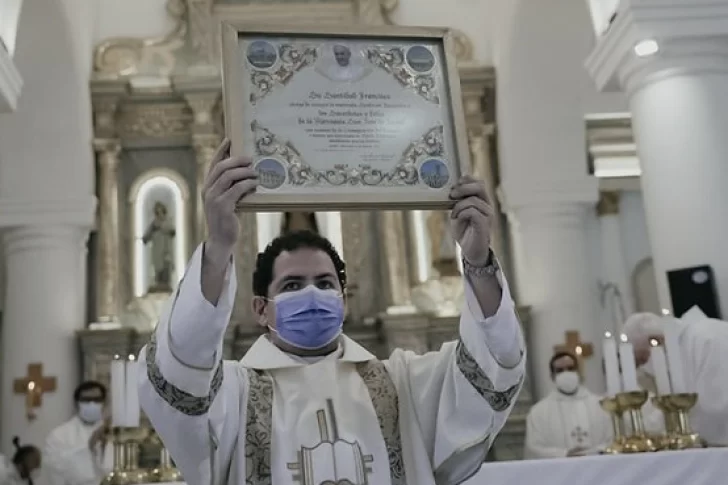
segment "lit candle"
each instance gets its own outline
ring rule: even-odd
[[[603,350],[607,388],[607,395],[612,397],[621,392],[621,387],[619,371],[617,345],[615,340],[610,332],[606,332],[602,345],[603,345]]]
[[[138,363],[136,360],[134,355],[130,355],[129,359],[126,363],[126,406],[125,404],[126,417],[125,421],[127,426],[132,427],[139,427],[140,423],[140,408],[137,384],[137,369]]]
[[[676,394],[687,392],[686,379],[685,381],[681,348],[680,348],[678,331],[679,329],[677,321],[673,318],[665,319],[664,326],[665,349],[671,385],[672,392]]]
[[[658,396],[671,394],[671,390],[670,381],[665,353],[663,348],[660,346],[658,341],[653,339],[651,342],[652,347],[650,357],[654,370]]]
[[[126,415],[125,406],[125,390],[126,386],[125,365],[125,361],[121,360],[118,355],[111,362],[110,370],[111,390],[111,403],[112,425],[116,427],[125,426]]]
[[[628,340],[626,335],[622,334],[620,338],[621,340],[619,347],[619,358],[621,366],[623,388],[624,392],[630,392],[640,390],[637,380],[637,376],[633,345]]]

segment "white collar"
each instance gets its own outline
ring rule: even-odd
[[[284,352],[270,341],[264,334],[256,340],[240,361],[242,366],[248,368],[262,370],[267,370],[298,367],[308,365],[313,362],[308,361],[299,357]],[[375,356],[368,351],[363,347],[345,335],[341,336],[340,349],[334,352],[334,354],[341,352],[338,360],[345,362],[358,363],[374,360]],[[325,356],[324,358],[320,360],[326,360]]]

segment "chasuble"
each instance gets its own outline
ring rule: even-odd
[[[440,350],[422,355],[396,349],[387,360],[381,361],[351,339],[342,336],[338,350],[322,358],[301,358],[283,352],[262,335],[239,362],[221,360],[223,337],[231,315],[236,286],[234,263],[228,267],[223,294],[215,307],[201,295],[202,246],[195,252],[177,292],[167,306],[149,344],[140,353],[139,387],[141,404],[189,485],[320,485],[324,484],[429,485],[459,484],[478,471],[490,447],[508,417],[523,382],[525,361],[523,339],[507,283],[499,273],[503,296],[497,314],[485,319],[466,278],[466,292],[457,341],[444,344]]]

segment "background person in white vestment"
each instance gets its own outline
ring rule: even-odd
[[[311,485],[338,483],[389,485],[456,485],[476,473],[512,408],[524,380],[524,343],[508,286],[489,248],[493,213],[482,182],[465,177],[449,193],[454,202],[449,227],[462,248],[466,299],[459,327],[460,339],[424,356],[396,349],[386,361],[378,361],[371,353],[341,333],[345,311],[344,297],[346,278],[344,264],[329,241],[311,232],[296,232],[278,237],[258,256],[253,277],[253,318],[267,330],[239,362],[221,361],[222,345],[236,290],[234,252],[240,228],[235,203],[257,189],[256,175],[249,158],[230,158],[227,140],[218,150],[205,183],[205,208],[209,237],[194,253],[178,291],[162,316],[150,343],[140,352],[140,402],[189,485],[240,485],[244,484]]]
[[[52,431],[47,438],[44,453],[44,476],[48,477],[50,485],[99,485],[100,481],[111,471],[113,459],[111,446],[106,446],[109,429],[108,422],[105,418],[105,405],[107,393],[105,386],[97,381],[86,381],[79,385],[74,392],[77,414],[68,421]]]
[[[528,415],[526,428],[525,457],[531,459],[580,456],[597,453],[612,440],[613,434],[609,415],[602,410],[599,402],[601,398],[582,385],[577,358],[571,352],[558,352],[551,359],[549,363],[551,375],[555,385],[555,390],[532,407]]]
[[[16,450],[11,461],[1,455],[2,463],[0,463],[0,485],[38,485],[38,479],[41,467],[41,452],[37,447],[30,445],[21,445],[18,436],[12,440]]]
[[[707,318],[696,306],[680,319],[666,319],[650,313],[640,313],[632,315],[625,323],[624,331],[634,346],[635,360],[639,368],[650,374],[655,374],[650,360],[651,352],[650,340],[655,339],[662,342],[665,327],[673,324],[678,335],[687,392],[697,392],[698,400],[690,415],[691,426],[709,445],[728,446],[728,380],[725,375],[728,370],[728,322]]]

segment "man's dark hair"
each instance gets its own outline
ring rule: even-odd
[[[550,371],[552,375],[555,373],[554,364],[556,361],[564,357],[570,357],[578,368],[578,362],[577,358],[573,352],[567,351],[559,351],[553,355],[549,362]]]
[[[96,389],[100,390],[102,399],[106,399],[107,392],[106,388],[101,382],[89,380],[81,383],[75,390],[73,396],[75,402],[78,402],[80,398],[82,393],[91,390]]]
[[[15,436],[12,441],[15,448],[15,452],[12,459],[12,464],[19,465],[25,461],[29,455],[36,454],[40,457],[40,450],[36,447],[32,445],[20,445],[19,437]]]
[[[273,279],[273,270],[275,261],[280,254],[285,251],[289,252],[304,248],[321,250],[329,256],[333,263],[342,290],[346,290],[346,283],[345,264],[329,240],[315,233],[308,231],[295,231],[280,236],[273,240],[257,257],[256,265],[253,275],[253,292],[255,296],[267,297],[268,293],[268,288]]]

